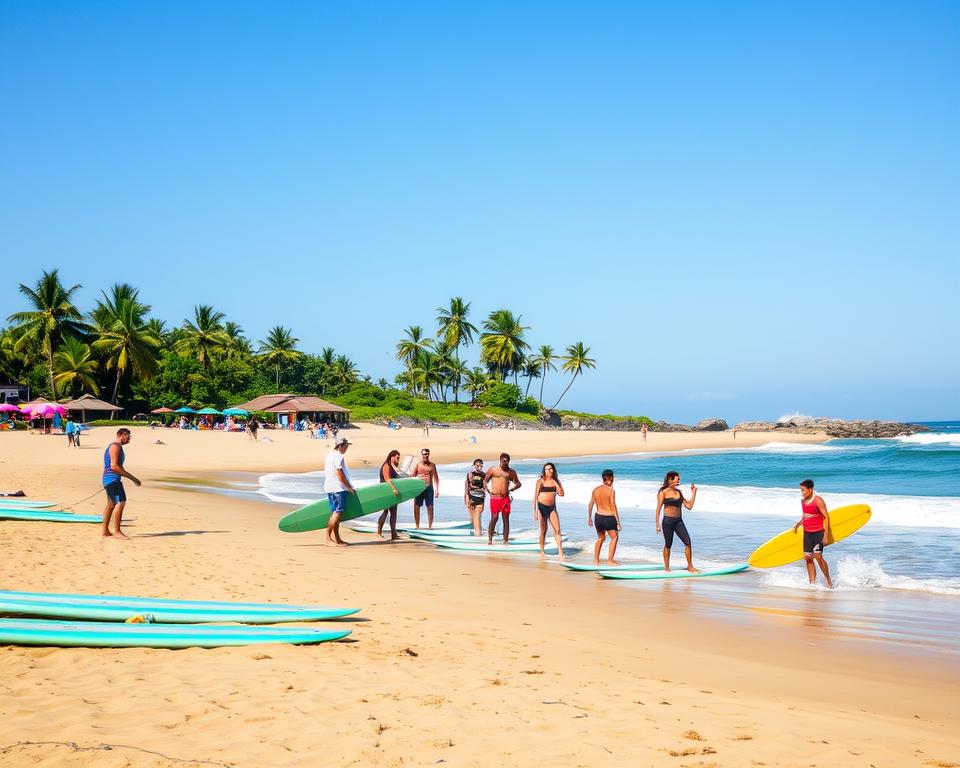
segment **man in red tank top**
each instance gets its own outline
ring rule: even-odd
[[[827,587],[833,588],[828,566],[822,555],[823,549],[828,542],[829,528],[829,517],[825,502],[814,491],[814,481],[807,479],[800,483],[801,495],[802,517],[793,528],[794,534],[802,524],[804,530],[803,541],[803,553],[810,584],[816,583],[816,569],[815,562],[819,565]]]

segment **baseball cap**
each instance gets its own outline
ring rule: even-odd
[[[346,438],[342,437],[338,437],[334,443],[334,447],[337,448],[343,445],[352,445]]]

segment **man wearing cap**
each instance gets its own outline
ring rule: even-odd
[[[325,472],[324,489],[328,496],[331,512],[326,531],[327,545],[347,546],[340,536],[339,527],[346,499],[348,493],[356,493],[349,476],[344,455],[350,443],[344,437],[338,437],[334,443],[334,447],[327,455],[325,465]]]

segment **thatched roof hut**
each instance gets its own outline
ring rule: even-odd
[[[62,404],[69,411],[81,411],[81,421],[86,421],[86,411],[103,412],[111,412],[111,418],[115,418],[121,409],[119,406],[99,399],[90,394],[84,394],[78,398]]]
[[[277,414],[279,419],[279,415],[288,415],[292,421],[299,418],[301,414],[309,414],[312,420],[327,421],[343,424],[349,420],[349,410],[314,396],[286,394],[273,394],[260,396],[248,402],[233,406],[249,411],[256,411]]]

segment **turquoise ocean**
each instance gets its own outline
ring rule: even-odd
[[[555,462],[567,493],[558,506],[570,544],[584,547],[576,559],[590,559],[595,535],[586,525],[586,505],[603,469],[613,469],[623,528],[617,559],[655,561],[661,559],[662,539],[654,530],[655,497],[666,471],[680,471],[685,495],[691,482],[698,485],[697,505],[683,515],[693,540],[695,563],[700,567],[743,562],[758,545],[792,525],[800,517],[799,482],[810,477],[830,508],[861,502],[871,505],[874,514],[866,528],[826,550],[836,589],[809,586],[802,563],[723,578],[674,581],[609,583],[609,587],[670,596],[693,591],[705,599],[696,604],[721,616],[748,607],[751,621],[823,625],[824,631],[953,652],[960,644],[960,452],[960,421],[926,422],[929,432],[899,438],[870,440],[833,440],[816,446],[774,442],[756,448],[592,457],[545,457],[513,463],[524,485],[514,494],[513,528],[518,531],[533,529],[532,490],[543,461]],[[322,471],[302,474],[272,474],[261,476],[256,492],[278,503],[303,504],[322,496]],[[440,465],[441,495],[436,506],[438,520],[464,519],[463,482],[468,464]],[[554,567],[559,578],[594,578],[585,574],[571,574],[534,556],[514,557],[519,567]],[[353,471],[358,483],[376,482],[373,470]],[[500,451],[493,446],[477,452],[489,464]],[[683,566],[682,544],[674,544],[673,566]],[[401,508],[400,519],[410,519],[409,503]],[[445,552],[441,556],[472,556]]]

